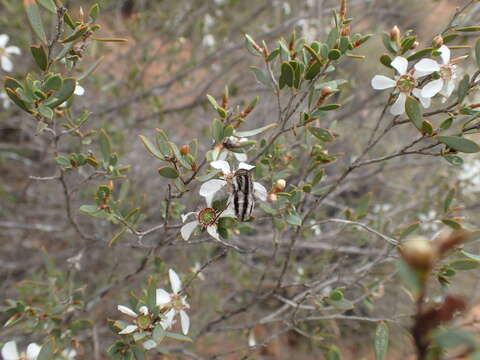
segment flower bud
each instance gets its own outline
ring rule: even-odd
[[[399,29],[397,25],[396,25],[391,29],[390,34],[390,40],[396,42],[398,42],[400,40],[400,36],[401,34]]]
[[[322,88],[321,92],[321,96],[323,97],[327,97],[328,96],[332,93],[332,89],[331,88],[327,86],[327,87]]]
[[[277,202],[278,200],[278,198],[276,194],[274,193],[269,193],[267,199],[268,202],[273,203]]]
[[[431,270],[437,257],[437,252],[435,246],[429,241],[425,239],[421,238],[417,238],[410,240],[406,241],[399,249],[401,255],[404,260],[413,268],[418,271],[425,272]]]
[[[275,183],[275,188],[279,190],[277,191],[281,191],[285,189],[286,185],[286,181],[283,179],[278,179]]]
[[[441,35],[438,35],[434,37],[432,42],[432,46],[436,48],[440,48],[444,43],[443,38]]]
[[[184,155],[188,154],[190,149],[188,145],[184,145],[180,148],[180,152],[183,156]]]
[[[347,26],[343,26],[341,30],[341,36],[349,36],[351,32],[351,28],[350,25],[345,25]]]
[[[414,42],[411,47],[412,51],[413,50],[417,48],[418,48],[419,44],[419,43],[418,41],[414,41]]]

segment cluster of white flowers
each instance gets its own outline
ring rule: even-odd
[[[184,240],[189,240],[192,234],[198,227],[205,228],[210,236],[219,241],[218,224],[218,220],[223,217],[228,217],[235,218],[235,212],[233,208],[233,203],[230,196],[227,202],[227,207],[224,211],[219,212],[212,208],[212,204],[216,194],[232,183],[232,179],[235,175],[235,171],[232,171],[228,162],[224,160],[217,160],[210,163],[210,167],[222,171],[221,179],[212,179],[202,184],[199,191],[200,195],[205,198],[207,207],[197,212],[191,212],[181,216],[184,223],[190,216],[195,216],[195,220],[187,223],[181,228],[181,234]],[[267,191],[264,186],[257,182],[253,182],[254,196],[262,201],[266,201],[267,197]],[[238,169],[243,169],[248,171],[252,170],[255,166],[241,162]]]
[[[2,348],[1,353],[3,360],[36,360],[41,350],[41,348],[38,344],[34,343],[29,344],[25,352],[19,352],[15,341],[8,341]],[[72,349],[66,349],[61,352],[59,360],[74,360],[77,354],[76,350]]]
[[[164,318],[158,322],[164,330],[170,330],[175,323],[175,318],[177,314],[180,316],[181,327],[184,335],[188,334],[190,326],[190,320],[186,310],[190,308],[185,295],[181,295],[182,283],[178,275],[173,269],[169,269],[169,276],[172,292],[170,293],[163,289],[156,289],[156,304],[162,312]],[[155,325],[152,320],[153,316],[146,306],[141,306],[138,313],[126,306],[118,304],[117,309],[124,314],[135,319],[133,324],[129,324],[118,333],[124,335],[132,334],[138,331],[143,331],[148,330]],[[143,343],[144,348],[148,350],[153,348],[158,345],[154,340],[150,339]]]
[[[412,69],[408,70],[409,65],[407,59],[401,56],[396,56],[390,64],[399,74],[392,79],[382,75],[375,75],[372,79],[371,84],[374,89],[379,90],[389,89],[393,88],[395,93],[397,93],[397,98],[390,110],[391,114],[396,115],[402,115],[405,111],[405,103],[408,95],[413,95],[419,99],[423,107],[428,108],[431,103],[431,98],[438,94],[442,97],[444,103],[452,93],[455,87],[455,81],[457,77],[457,67],[455,64],[459,59],[451,59],[451,54],[450,50],[447,46],[443,45],[438,49],[442,62],[441,64],[432,59],[421,59]],[[439,79],[433,79],[425,84],[422,88],[419,88],[419,78],[436,73]]]
[[[436,231],[439,229],[439,225],[437,219],[436,221],[437,215],[437,214],[435,210],[431,210],[427,212],[429,213],[422,214],[422,213],[418,215],[418,218],[421,222],[420,226],[422,230],[427,231]]]
[[[11,55],[21,55],[21,49],[15,46],[7,46],[9,40],[9,36],[5,34],[0,34],[0,64],[2,69],[6,72],[11,72],[13,69],[13,63],[10,58]]]

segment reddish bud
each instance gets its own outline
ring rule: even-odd
[[[391,29],[390,34],[390,40],[396,42],[398,42],[400,39],[401,33],[399,28],[396,25]]]
[[[180,153],[183,155],[187,155],[188,154],[190,149],[188,145],[183,145],[180,149]]]
[[[443,38],[441,35],[438,35],[434,37],[432,41],[432,46],[436,48],[440,48],[444,43]]]

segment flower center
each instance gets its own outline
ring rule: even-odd
[[[451,66],[449,64],[441,66],[439,73],[441,78],[445,80],[449,80],[453,78],[454,72],[452,66]]]
[[[176,294],[172,294],[171,297],[171,304],[173,308],[177,311],[184,310],[188,308],[188,306],[186,303],[184,298],[180,295]]]
[[[149,315],[142,315],[138,317],[136,321],[138,326],[139,327],[144,330],[144,329],[148,329],[151,325],[151,320]]]
[[[405,74],[406,75],[402,75],[398,78],[396,86],[400,92],[409,93],[416,87],[416,80],[411,75]]]
[[[217,219],[217,212],[212,208],[205,208],[198,213],[198,221],[200,225],[204,227],[214,225]]]

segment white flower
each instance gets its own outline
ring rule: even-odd
[[[29,344],[25,352],[21,353],[18,352],[17,345],[15,341],[10,341],[5,343],[1,350],[1,354],[4,360],[36,360],[40,352],[41,348],[38,344],[34,343]]]
[[[180,314],[182,332],[187,336],[190,325],[190,320],[185,310],[190,307],[186,300],[186,296],[178,295],[182,289],[182,284],[180,279],[176,272],[172,269],[169,269],[169,276],[171,287],[173,292],[169,293],[163,289],[156,289],[156,305],[162,308],[167,307],[172,307],[165,313],[166,319],[162,320],[161,324],[164,329],[170,329],[174,323],[175,314]]]
[[[21,49],[15,46],[6,46],[9,40],[9,36],[5,34],[1,34],[0,37],[0,64],[2,69],[7,72],[11,72],[13,69],[13,64],[11,60],[10,59],[10,55],[14,54],[17,55],[21,55]]]
[[[10,100],[8,96],[4,91],[0,92],[0,99],[2,102],[3,107],[4,109],[8,109],[9,108],[11,104]]]
[[[143,344],[143,345],[146,350],[150,350],[156,347],[157,345],[157,343],[153,340],[150,339],[150,340],[145,341]]]
[[[428,213],[424,214],[420,214],[418,215],[418,219],[422,222],[420,225],[421,229],[425,231],[436,231],[439,227],[436,221],[437,212],[431,209]]]
[[[426,75],[420,72],[412,70],[408,72],[408,60],[398,55],[391,63],[391,66],[397,71],[399,75],[392,79],[382,75],[376,75],[372,78],[371,85],[376,90],[382,90],[391,88],[395,88],[395,92],[399,92],[397,99],[390,109],[391,114],[396,115],[402,115],[405,111],[405,103],[408,95],[412,94],[417,97],[425,108],[429,107],[431,101],[429,97],[424,97],[421,90],[417,88],[417,78]]]
[[[214,238],[215,240],[220,241],[218,230],[218,219],[225,217],[235,217],[234,210],[228,207],[224,211],[220,212],[212,208],[212,204],[213,196],[206,199],[207,207],[197,212],[192,212],[182,215],[182,221],[185,222],[187,218],[193,215],[197,218],[193,221],[189,222],[182,226],[181,231],[181,235],[184,240],[189,240],[191,235],[197,227],[201,227],[206,228],[208,234]],[[222,179],[217,181],[223,181]]]
[[[202,43],[204,47],[211,47],[211,48],[215,46],[216,42],[214,36],[211,34],[206,34],[203,38]]]
[[[138,314],[134,311],[128,307],[123,305],[118,305],[117,308],[118,310],[126,315],[134,318],[138,318],[138,317],[143,315],[147,316],[149,314],[148,310],[149,309],[145,306],[140,307],[140,314]],[[139,326],[135,324],[131,324],[126,326],[123,330],[118,333],[122,335],[130,334],[138,330]]]
[[[431,81],[424,86],[421,91],[421,96],[427,98],[431,98],[437,94],[443,95],[443,102],[445,102],[452,93],[455,87],[455,80],[457,76],[456,67],[451,61],[451,54],[450,49],[444,45],[437,50],[441,53],[442,65],[438,64],[435,60],[429,59],[422,59],[415,65],[415,69],[423,75],[428,75],[436,72],[440,75],[439,79]]]
[[[66,349],[61,352],[61,357],[58,359],[56,360],[72,360],[76,358],[77,353],[75,349]]]
[[[223,180],[219,179],[213,179],[206,182],[201,185],[200,189],[199,194],[206,199],[207,203],[211,203],[216,193],[219,191],[230,182],[235,173],[231,171],[230,166],[226,161],[222,160],[218,160],[210,163],[213,168],[221,170],[223,174]],[[262,201],[266,201],[267,197],[267,191],[264,186],[257,182],[253,182],[254,194],[255,196]],[[239,165],[238,169],[252,170],[254,166],[241,162]]]
[[[77,83],[75,90],[74,89],[74,94],[78,96],[83,96],[85,92],[85,90],[82,86]]]

